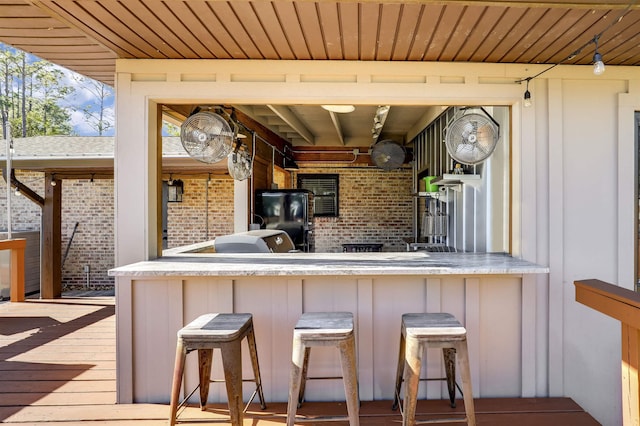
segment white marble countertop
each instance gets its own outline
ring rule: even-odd
[[[484,275],[507,274],[514,275],[548,273],[549,268],[501,253],[441,253],[419,252],[373,252],[369,253],[289,253],[267,254],[237,254],[203,253],[198,254],[166,256],[153,260],[134,263],[109,270],[109,276],[288,276],[325,275]]]

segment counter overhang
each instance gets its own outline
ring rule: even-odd
[[[267,254],[231,254],[209,253],[166,256],[153,260],[138,262],[109,270],[109,276],[286,276],[327,275],[458,275],[530,274],[549,273],[549,268],[502,253],[441,253],[419,252],[384,252],[380,253],[289,253]]]

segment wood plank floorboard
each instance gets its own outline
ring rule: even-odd
[[[32,299],[22,303],[0,302],[0,423],[9,426],[41,425],[68,426],[95,424],[102,426],[119,426],[130,425],[145,426],[166,425],[169,409],[168,404],[116,404],[115,315],[114,296],[92,297],[88,291],[84,297],[65,297],[51,301]],[[477,424],[483,426],[591,426],[599,424],[570,398],[482,398],[475,400]],[[362,426],[383,426],[401,424],[400,412],[391,410],[391,401],[362,401],[360,416]],[[283,426],[286,422],[286,402],[270,403],[265,411],[261,410],[257,404],[252,404],[245,416],[244,426]],[[180,415],[181,424],[205,424],[230,425],[226,404],[215,404],[202,411],[197,407],[187,407]],[[300,424],[315,426],[325,426],[327,422],[314,421],[314,416],[339,415],[347,414],[344,402],[305,402],[297,413],[309,421]],[[418,401],[417,420],[459,416],[464,412],[464,403],[459,401],[456,409],[451,409],[446,401],[438,400]],[[347,425],[347,421],[331,423],[338,426]],[[461,423],[439,423],[444,425]]]

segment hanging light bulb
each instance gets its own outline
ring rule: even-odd
[[[529,83],[529,81],[527,78],[527,83],[526,90],[524,94],[524,97],[523,106],[528,108],[529,107],[532,105],[531,94],[528,87]]]
[[[605,69],[605,65],[602,59],[602,55],[598,52],[598,42],[599,36],[595,36],[594,38],[595,48],[595,52],[593,58],[593,65],[594,63],[593,73],[596,75],[600,75],[604,73]]]
[[[605,65],[603,61],[602,62],[602,57],[600,53],[596,52],[593,59],[594,63],[594,67],[593,72],[596,75],[600,75],[604,73],[605,69]]]
[[[15,196],[21,196],[21,193],[19,188],[16,188],[15,191]]]
[[[50,183],[51,186],[56,186],[57,184],[56,180],[55,179],[55,174],[52,174],[51,180]]]

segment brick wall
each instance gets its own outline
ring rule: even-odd
[[[107,271],[114,266],[114,201],[113,179],[96,179],[92,182],[88,179],[69,179],[62,181],[62,211],[61,238],[62,242],[61,253],[63,257],[62,280],[63,287],[78,287],[83,286],[98,287],[113,285],[114,279],[108,276]],[[64,256],[68,246],[68,253],[65,260]],[[85,267],[89,267],[89,273],[85,272]],[[74,226],[78,224],[74,235]]]
[[[183,201],[178,203],[168,203],[168,218],[167,222],[168,242],[167,247],[171,248],[213,239],[217,236],[233,233],[234,229],[233,219],[234,211],[234,180],[227,178],[213,178],[208,182],[204,179],[188,179],[182,178],[184,185]]]
[[[339,174],[339,217],[317,217],[314,224],[315,252],[341,252],[343,243],[383,244],[382,251],[404,251],[406,247],[402,237],[413,237],[413,209],[412,170],[408,168],[391,171],[385,171],[375,168],[366,168],[347,167],[343,168],[301,168],[298,173],[314,173]]]
[[[114,279],[106,272],[114,266],[114,201],[113,180],[65,179],[62,184],[62,203],[61,246],[60,251],[62,258],[69,247],[62,271],[62,286],[68,288],[89,285],[93,287],[113,286]],[[174,247],[212,239],[216,236],[233,232],[233,180],[220,178],[209,181],[208,208],[209,215],[205,214],[207,202],[206,179],[184,179],[184,192],[183,203],[168,203],[168,246]],[[42,208],[24,197],[12,195],[12,231],[40,230]],[[44,196],[44,173],[16,171],[16,178],[40,195]],[[6,184],[0,177],[0,230],[7,229]],[[70,246],[69,243],[76,223],[78,224]],[[89,281],[84,268],[89,265]],[[209,227],[207,236],[207,219]]]
[[[302,168],[299,173],[324,173],[340,175],[340,216],[336,218],[319,217],[315,219],[315,252],[341,252],[343,243],[383,243],[383,251],[405,251],[405,246],[402,237],[412,237],[412,181],[410,169],[402,169],[389,172],[374,168]],[[84,267],[89,266],[89,286],[111,286],[114,280],[106,272],[114,266],[113,180],[63,180],[62,201],[62,243],[60,251],[63,257],[77,221],[78,225],[63,267],[62,276],[63,288],[87,285],[87,276]],[[183,179],[184,187],[183,203],[168,203],[168,248],[213,239],[217,236],[233,232],[234,192],[233,180],[226,178],[211,179],[208,184],[205,179]],[[25,198],[12,195],[12,230],[40,230],[41,208]],[[42,196],[44,192],[44,175],[39,173],[17,171],[18,179]],[[6,184],[0,178],[0,229],[6,229],[7,222],[5,190]]]
[[[11,202],[12,206],[12,231],[40,230],[41,208],[24,197],[20,196],[16,196],[12,194]],[[41,173],[21,173],[16,170],[16,177],[40,195],[44,196],[44,175]],[[0,230],[7,231],[7,220],[8,214],[6,200],[6,181],[0,177]]]

